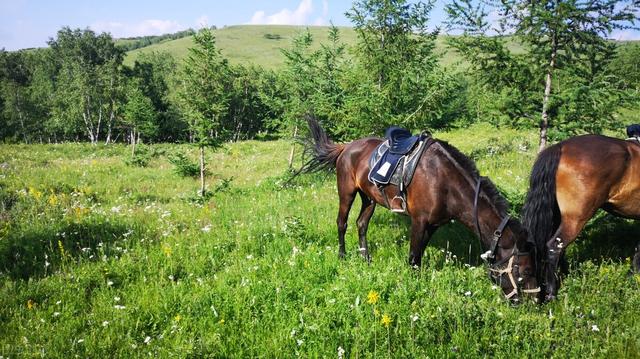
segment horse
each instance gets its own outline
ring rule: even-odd
[[[624,140],[598,135],[584,135],[568,139],[547,148],[540,153],[535,162],[530,177],[530,182],[522,215],[523,223],[537,247],[537,252],[542,254],[538,264],[540,281],[544,282],[546,301],[552,300],[556,297],[559,285],[558,265],[564,254],[568,245],[574,242],[586,223],[600,208],[616,216],[633,219],[640,219],[640,143],[635,139]],[[640,270],[640,257],[637,252],[634,264],[636,270]]]
[[[430,238],[439,227],[455,219],[477,234],[487,252],[481,256],[489,263],[489,273],[494,282],[500,285],[507,299],[517,302],[521,293],[537,298],[539,291],[535,269],[535,259],[531,251],[534,247],[528,240],[528,236],[518,220],[507,215],[508,205],[490,180],[480,176],[474,163],[454,147],[443,141],[434,139],[429,147],[425,149],[419,160],[412,180],[406,189],[406,214],[411,218],[409,264],[415,268],[420,268],[424,251]],[[335,144],[315,119],[308,117],[310,133],[305,142],[305,149],[310,157],[298,173],[336,170],[339,205],[337,221],[340,259],[345,257],[345,235],[349,212],[356,196],[361,197],[362,205],[356,222],[361,254],[368,262],[370,258],[366,237],[369,222],[377,205],[389,208],[389,203],[399,192],[398,186],[388,184],[383,191],[367,179],[370,170],[369,157],[384,140],[373,137],[361,138],[345,144]]]

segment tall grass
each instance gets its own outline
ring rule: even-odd
[[[288,143],[250,141],[228,145],[209,156],[211,187],[226,182],[208,203],[193,202],[197,181],[177,175],[165,154],[182,152],[195,157],[192,147],[173,145],[153,146],[158,155],[145,167],[127,166],[128,151],[124,146],[56,145],[0,145],[0,355],[4,357],[296,357],[531,357],[540,356],[637,357],[640,349],[640,324],[635,320],[640,303],[640,275],[629,276],[628,245],[634,239],[638,226],[599,215],[569,252],[571,267],[555,302],[541,306],[528,303],[512,308],[488,279],[478,256],[478,242],[469,231],[455,223],[442,228],[429,245],[421,272],[408,267],[408,221],[379,208],[368,231],[373,260],[370,266],[358,257],[353,215],[347,237],[348,255],[344,262],[337,259],[337,199],[334,174],[304,177],[294,185],[284,186]],[[527,174],[535,157],[535,134],[497,130],[477,125],[472,129],[435,134],[474,157],[483,175],[488,175],[516,202],[525,195]]]

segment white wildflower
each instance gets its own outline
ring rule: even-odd
[[[109,322],[107,321],[103,321],[102,324],[103,327],[105,327],[109,325]]]
[[[150,336],[146,336],[144,340],[144,343],[148,345],[151,340],[151,337]]]
[[[211,228],[211,225],[210,224],[206,226],[201,229],[204,232],[210,232]]]
[[[599,332],[600,331],[597,325],[596,326],[595,324],[591,326],[591,330],[595,332]]]

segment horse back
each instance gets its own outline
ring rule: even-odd
[[[556,176],[556,189],[558,204],[562,213],[578,213],[583,212],[585,208],[596,208],[601,207],[616,214],[634,218],[640,215],[640,145],[627,141],[600,135],[585,135],[569,139],[558,144],[561,148],[561,155]]]

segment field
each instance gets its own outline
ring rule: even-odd
[[[181,151],[195,159],[195,149],[186,145],[155,145],[146,147],[153,159],[146,168],[126,165],[130,150],[123,145],[93,146],[86,144],[38,145],[0,145],[0,356],[5,357],[351,357],[595,357],[612,358],[639,357],[640,349],[640,275],[629,275],[629,261],[639,228],[629,222],[598,215],[569,252],[570,269],[556,301],[540,306],[529,302],[512,307],[492,285],[480,260],[478,240],[456,222],[442,228],[428,246],[423,268],[416,272],[408,267],[408,221],[379,207],[368,232],[373,261],[370,266],[359,258],[353,215],[347,235],[348,256],[343,262],[337,258],[336,197],[334,174],[305,176],[285,187],[288,141],[236,142],[206,155],[210,164],[209,187],[215,195],[203,205],[194,199],[198,180],[178,176],[166,157]],[[435,133],[475,159],[483,175],[489,175],[516,205],[522,204],[528,172],[535,157],[536,134],[477,125],[469,129]]]

